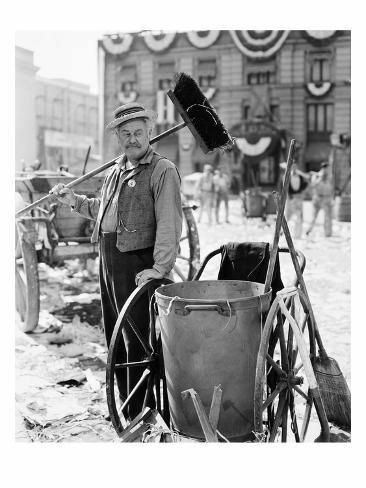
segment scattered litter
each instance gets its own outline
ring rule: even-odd
[[[61,345],[58,349],[58,353],[62,356],[66,357],[75,358],[83,355],[84,353],[84,349],[81,345],[73,344],[64,344],[66,345]]]
[[[82,368],[86,368],[91,370],[94,371],[98,370],[102,370],[104,371],[106,367],[106,363],[99,357],[89,357],[83,356],[83,357],[79,359],[79,363]]]
[[[99,391],[101,388],[101,383],[95,376],[90,369],[86,369],[85,373],[87,380],[87,384],[90,390],[94,392],[99,392]]]
[[[96,416],[100,416],[104,418],[104,417],[107,413],[107,409],[106,408],[101,406],[92,405],[88,407],[88,412],[93,415]]]
[[[69,303],[76,302],[84,304],[89,303],[87,304],[92,303],[93,300],[99,300],[100,298],[100,294],[98,293],[82,293],[78,295],[65,295],[64,294],[63,299],[65,303]]]
[[[83,413],[87,409],[79,403],[72,394],[68,395],[63,394],[57,391],[53,388],[48,388],[37,393],[37,397],[30,398],[25,402],[18,403],[18,407],[20,412],[24,418],[33,425],[38,425],[45,426],[53,423],[59,420],[68,418]]]
[[[80,370],[75,370],[75,369],[70,372],[66,374],[57,381],[57,384],[64,386],[78,386],[83,383],[86,379],[86,376],[84,372]]]
[[[41,310],[39,315],[39,319],[38,324],[35,330],[34,329],[34,333],[57,332],[61,331],[61,330],[63,326],[62,322],[55,317],[46,310]]]
[[[49,338],[49,341],[48,339],[49,344],[61,345],[65,344],[69,344],[73,341],[73,337],[71,335],[67,334],[61,334],[63,333],[59,334]]]

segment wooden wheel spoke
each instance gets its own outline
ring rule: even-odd
[[[146,354],[149,355],[153,352],[151,346],[145,341],[133,320],[129,314],[127,317],[127,322],[135,334],[142,346]]]
[[[143,372],[140,378],[131,391],[128,395],[126,399],[123,403],[120,408],[120,412],[124,412],[123,411],[126,407],[135,394],[144,383],[151,374],[151,372],[147,367]]]
[[[152,394],[152,390],[154,381],[154,376],[153,374],[149,374],[147,381],[147,385],[145,394],[141,411],[144,411],[145,408],[150,395]]]
[[[128,368],[132,367],[136,367],[147,366],[151,365],[154,361],[153,359],[146,359],[144,360],[132,362],[120,363],[116,363],[114,367],[115,370]]]
[[[312,407],[312,399],[309,395],[308,400],[308,401],[306,405],[302,427],[300,435],[300,441],[303,442],[306,436],[310,420],[311,411]]]
[[[282,428],[281,437],[281,441],[285,443],[287,440],[287,428],[288,420],[289,400],[288,393],[286,390],[285,395],[285,402],[284,409],[283,409],[281,422]]]
[[[297,418],[295,410],[294,401],[294,396],[292,390],[290,393],[290,407],[291,425],[291,429],[294,434],[296,442],[301,442],[299,433],[298,431]]]
[[[309,399],[309,397],[296,385],[294,385],[293,388],[296,392],[300,394],[304,399],[308,401]]]
[[[281,424],[282,416],[286,401],[286,396],[282,394],[281,393],[279,400],[278,407],[270,434],[269,442],[274,442],[277,431]]]
[[[286,387],[286,383],[284,382],[278,384],[273,392],[269,395],[265,401],[262,406],[262,411],[264,411],[275,399]]]
[[[276,371],[278,375],[282,377],[286,377],[287,375],[287,374],[274,360],[267,352],[266,358],[267,360],[275,371]]]
[[[303,363],[302,362],[294,369],[294,373],[296,376],[303,367]]]
[[[287,350],[284,332],[283,321],[283,316],[281,310],[279,310],[277,316],[279,323],[279,337],[281,352],[281,363],[286,372],[290,371],[289,370],[289,362],[287,354]]]

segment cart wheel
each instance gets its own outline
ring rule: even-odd
[[[169,420],[169,414],[166,385],[161,349],[160,330],[156,330],[155,299],[154,292],[159,286],[173,282],[166,278],[157,280],[151,280],[136,288],[129,297],[122,309],[115,325],[109,348],[106,372],[106,389],[108,408],[112,423],[119,437],[123,434],[126,415],[131,400],[136,401],[137,395],[145,391],[144,399],[141,403],[141,413],[144,409],[150,396],[154,396],[157,409],[167,423]],[[117,358],[119,348],[124,348],[122,332],[125,327],[130,327],[144,349],[144,358],[138,361],[120,363]],[[127,397],[118,409],[116,399],[119,395],[118,387],[115,383],[115,374],[117,369],[124,369],[127,373],[132,369],[140,366],[144,368],[139,380],[131,390],[127,392]],[[141,336],[138,329],[131,318],[135,306],[143,295],[147,295],[150,315],[149,332],[149,342],[145,341]]]
[[[192,208],[185,201],[182,206],[183,214],[183,229],[180,241],[180,247],[176,262],[173,271],[177,280],[188,281],[192,279],[199,267],[200,261],[200,248],[198,231]]]
[[[307,300],[301,290],[294,287],[279,292],[268,313],[263,331],[257,359],[254,400],[254,419],[255,431],[259,440],[267,442],[285,442],[292,441],[304,443],[311,417],[319,420],[321,428],[321,441],[329,441],[329,427],[311,362],[315,359],[315,344],[313,318],[310,313]],[[307,327],[308,331],[306,341],[304,332]],[[315,412],[311,412],[314,403]]]
[[[34,238],[34,229],[30,221],[17,222],[19,241],[21,252],[21,258],[16,258],[15,267],[15,275],[16,309],[20,315],[22,322],[22,330],[25,332],[30,332],[34,330],[38,324],[40,305],[40,291],[38,271],[38,264]]]

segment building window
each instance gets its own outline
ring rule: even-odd
[[[277,104],[270,104],[270,108],[271,120],[273,122],[277,122],[280,120],[280,116],[279,105]]]
[[[255,85],[274,84],[276,81],[274,68],[261,68],[259,71],[257,67],[257,69],[251,69],[247,74],[247,84],[250,85]]]
[[[330,81],[330,60],[327,58],[316,58],[315,60],[314,58],[311,68],[311,82],[318,83],[324,82],[326,81]]]
[[[198,81],[199,85],[203,90],[207,89],[211,87],[216,87],[216,80],[217,72],[216,59],[202,59],[198,61],[197,69]]]
[[[45,125],[46,115],[46,108],[45,97],[43,96],[37,96],[35,101],[35,105],[36,117],[38,126],[42,126]]]
[[[242,120],[246,121],[250,119],[250,105],[243,101],[242,106]]]
[[[52,119],[51,126],[52,124],[52,129],[57,130],[62,130],[63,109],[63,105],[62,100],[58,99],[54,99],[52,103]]]
[[[92,107],[90,108],[89,109],[89,117],[88,115],[89,131],[90,135],[93,137],[94,141],[97,141],[98,137],[98,113],[97,108],[93,107]]]
[[[130,103],[136,101],[137,97],[137,71],[135,65],[126,65],[121,68],[121,73],[119,90],[117,94],[117,98],[121,104]]]
[[[328,82],[332,80],[332,65],[334,57],[334,54],[331,49],[327,51],[324,50],[320,51],[310,52],[307,54],[306,73],[307,82],[319,84],[319,85],[325,82]]]
[[[175,124],[176,116],[175,106],[167,95],[167,91],[172,88],[172,81],[174,76],[175,66],[175,62],[163,62],[158,64],[157,73],[157,93],[156,100],[157,122],[157,128],[158,132],[163,131]]]
[[[76,107],[75,116],[75,122],[76,132],[79,133],[85,133],[86,126],[85,121],[85,107],[82,103]]]
[[[328,103],[324,104],[307,104],[307,132],[310,137],[315,136],[328,137],[333,130],[333,104]]]

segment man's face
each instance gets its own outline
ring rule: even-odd
[[[148,125],[145,119],[136,119],[125,123],[118,128],[116,134],[122,150],[131,162],[139,160],[145,153],[149,145],[149,135]]]

